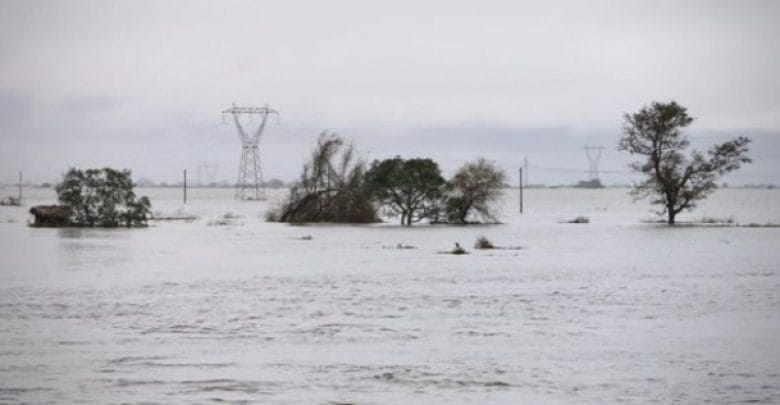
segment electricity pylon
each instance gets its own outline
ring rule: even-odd
[[[213,185],[216,181],[216,174],[219,167],[218,163],[202,163],[197,166],[197,184],[201,187],[205,185]],[[204,175],[203,177],[204,171],[206,180],[205,182],[203,181]]]
[[[604,147],[602,146],[595,147],[586,145],[584,148],[587,158],[589,162],[589,174],[590,180],[595,181],[600,181],[599,177],[598,166]]]
[[[278,114],[278,111],[271,109],[267,105],[264,107],[237,107],[234,102],[231,108],[224,110],[223,114],[227,113],[232,115],[242,144],[242,153],[239,167],[235,198],[242,200],[253,199],[258,200],[265,199],[265,191],[260,161],[259,148],[259,143],[269,114]],[[250,117],[255,114],[260,115],[260,122],[257,128],[252,134],[248,134],[241,123],[240,116],[242,114]],[[251,189],[254,189],[254,197],[251,196]]]

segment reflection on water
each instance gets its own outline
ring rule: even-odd
[[[65,228],[56,228],[59,237],[65,239],[100,239],[109,238],[113,239],[120,238],[128,238],[135,230],[121,227],[119,228],[107,229],[83,227],[69,227]]]
[[[0,402],[104,402],[415,403],[468,403],[761,402],[780,402],[780,350],[775,342],[780,326],[779,228],[670,228],[639,223],[647,215],[647,205],[633,205],[624,190],[529,190],[526,214],[519,216],[511,193],[504,202],[504,225],[475,227],[419,226],[408,230],[391,223],[369,226],[292,226],[264,223],[261,216],[269,203],[232,202],[230,190],[195,190],[187,211],[200,216],[194,223],[158,222],[145,229],[35,229],[24,226],[24,212],[0,210],[0,217],[20,215],[16,223],[0,223]],[[780,193],[766,190],[727,190],[691,216],[737,217],[739,221],[780,222]],[[156,209],[173,212],[180,207],[174,190],[148,190]],[[470,248],[479,235],[503,246],[523,246],[522,250],[477,251]],[[469,256],[437,255],[457,241],[470,250]],[[591,224],[559,224],[558,220],[589,215]],[[215,226],[227,212],[236,219]],[[416,249],[392,249],[399,244]]]

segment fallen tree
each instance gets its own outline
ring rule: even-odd
[[[270,211],[266,219],[272,221],[296,223],[311,222],[362,223],[378,222],[378,218],[370,197],[363,187],[365,167],[364,162],[356,157],[354,146],[347,144],[336,134],[324,132],[319,135],[318,141],[309,161],[304,164],[299,181],[290,186],[289,194],[279,207]]]

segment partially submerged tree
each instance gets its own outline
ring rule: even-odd
[[[363,187],[365,165],[361,160],[357,159],[352,145],[345,145],[343,140],[335,134],[323,132],[319,137],[317,145],[308,162],[304,164],[300,180],[292,185],[288,196],[281,206],[270,212],[267,219],[271,221],[288,222],[323,222],[368,223],[377,221],[376,211],[368,194]]]
[[[713,145],[706,154],[693,150],[688,157],[682,154],[689,145],[689,140],[679,132],[693,121],[685,108],[673,101],[669,103],[654,102],[636,113],[626,114],[622,137],[617,148],[645,158],[633,163],[629,167],[644,176],[644,181],[634,185],[632,192],[637,198],[653,196],[652,204],[662,205],[659,215],[667,214],[667,223],[674,224],[676,215],[682,211],[694,209],[697,201],[705,198],[717,188],[716,179],[723,174],[736,170],[743,164],[751,161],[747,156],[749,139],[745,137],[738,137],[722,144]]]
[[[391,213],[401,216],[401,224],[408,226],[425,218],[433,218],[439,208],[439,204],[443,193],[443,188],[446,182],[442,177],[438,166],[433,160],[419,158],[406,160],[398,157],[381,161],[375,160],[366,174],[366,183],[367,189],[374,198]]]
[[[59,202],[70,211],[70,224],[77,226],[91,226],[110,227],[125,226],[129,227],[146,225],[151,206],[148,197],[135,198],[130,170],[117,170],[109,168],[80,170],[72,168],[64,175],[63,181],[56,186]]]
[[[506,176],[504,172],[491,162],[481,158],[474,162],[465,164],[458,170],[450,182],[450,192],[446,200],[445,214],[449,223],[467,223],[470,215],[475,214],[483,220],[493,222],[497,221],[496,215],[492,208],[492,204],[500,198]]]

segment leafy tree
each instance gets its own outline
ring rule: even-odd
[[[468,217],[473,212],[484,220],[495,222],[497,219],[490,205],[500,198],[506,176],[503,171],[487,160],[481,158],[474,162],[465,164],[457,172],[449,183],[450,195],[446,200],[446,214],[448,222],[467,223]]]
[[[131,178],[131,172],[127,170],[119,171],[111,168],[79,170],[72,167],[64,176],[63,181],[57,185],[56,189],[60,203],[70,209],[71,216],[70,223],[79,226],[87,226],[116,227],[122,225],[127,227],[145,225],[150,211],[151,205],[147,196],[136,199]]]
[[[361,160],[356,159],[353,145],[344,145],[344,141],[336,135],[323,132],[320,136],[316,147],[309,161],[304,165],[300,180],[292,185],[287,198],[279,208],[270,212],[266,219],[271,221],[290,222],[325,222],[368,223],[377,221],[376,211],[370,198],[363,186],[365,166]]]
[[[653,196],[652,204],[662,205],[659,215],[667,214],[667,223],[674,224],[676,215],[682,211],[694,209],[697,201],[705,198],[717,188],[715,181],[719,176],[738,169],[742,163],[747,163],[751,161],[747,156],[749,139],[745,137],[738,137],[722,144],[712,146],[706,154],[693,150],[688,157],[683,153],[689,145],[689,140],[679,132],[693,121],[685,108],[673,101],[669,103],[653,102],[650,106],[646,106],[636,113],[626,114],[622,137],[618,144],[618,149],[644,157],[644,160],[633,162],[630,167],[644,176],[644,180],[634,186],[632,193],[638,198]]]
[[[398,156],[392,159],[386,159],[382,161],[375,160],[365,175],[367,188],[373,197],[392,214],[401,215],[401,224],[408,226],[425,218],[432,218],[439,207],[443,189],[446,182],[442,177],[438,166],[433,160],[420,158],[405,160]]]

